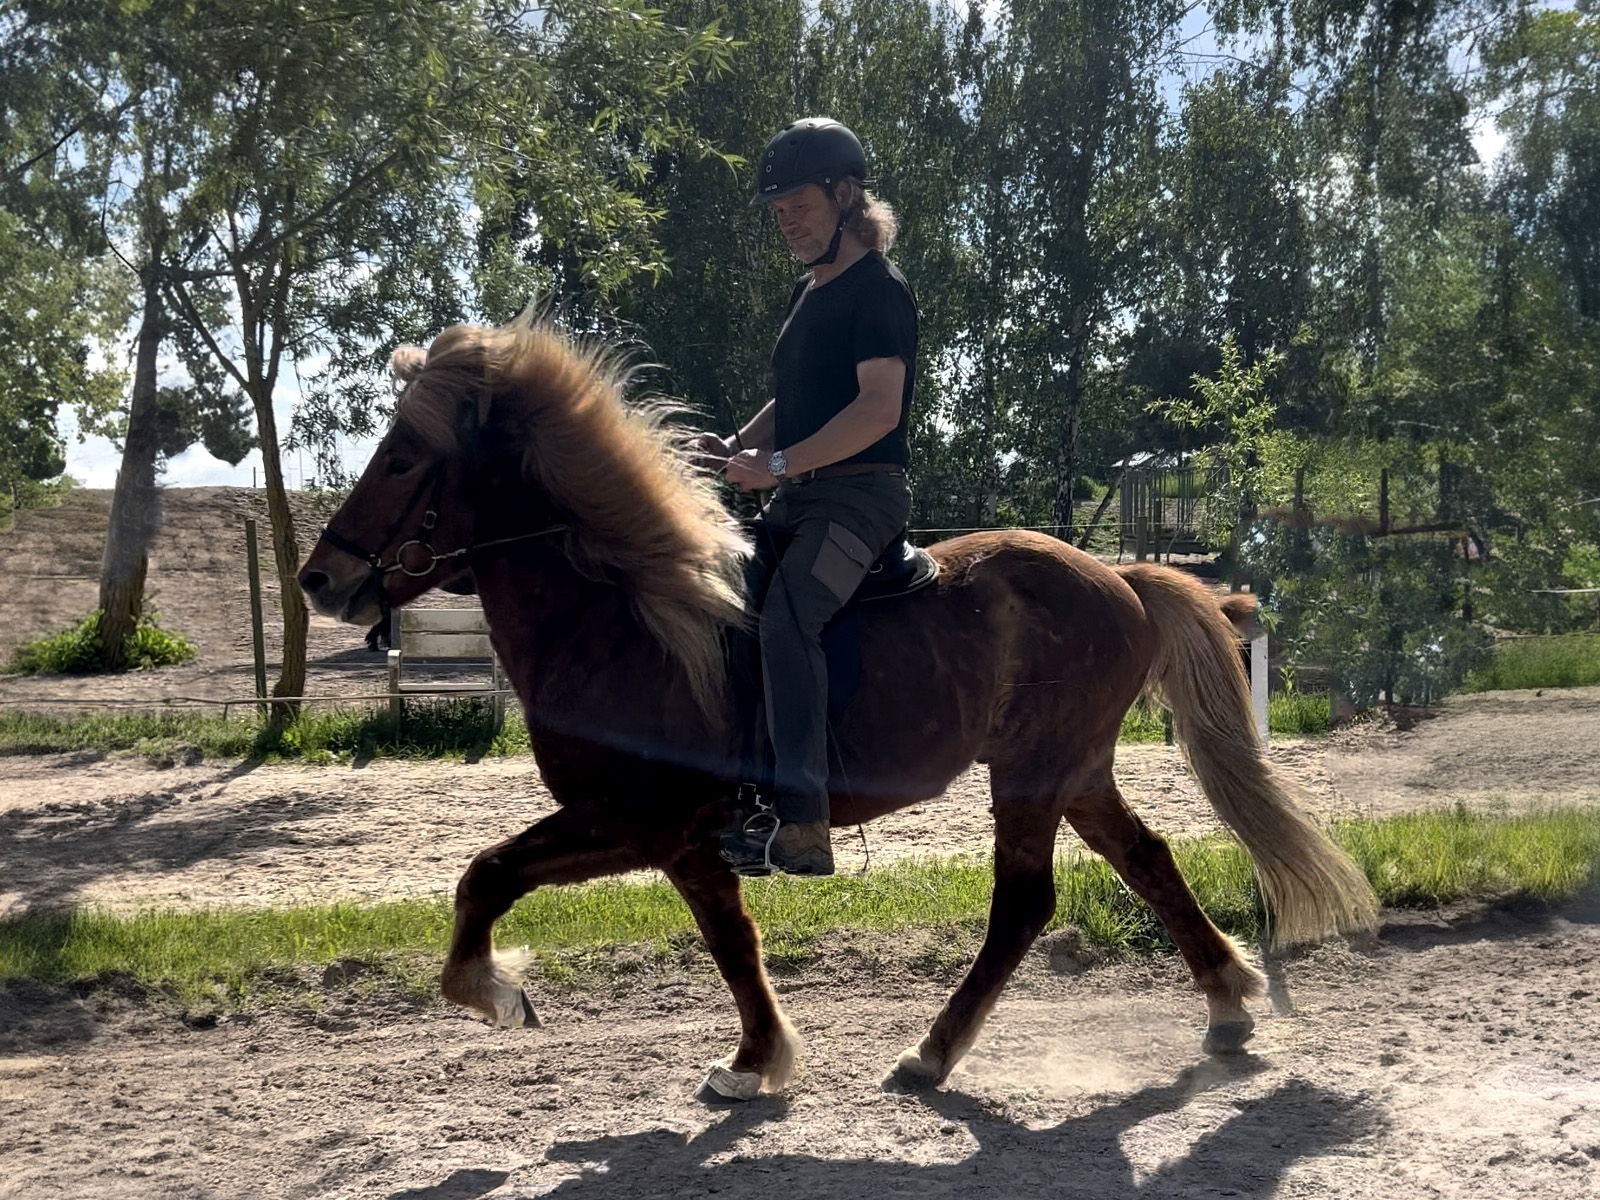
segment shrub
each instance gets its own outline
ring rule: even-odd
[[[18,646],[5,668],[8,672],[27,675],[95,673],[106,669],[99,652],[99,630],[102,613],[98,609],[70,629]],[[157,624],[159,614],[152,611],[145,614],[124,642],[124,669],[146,669],[186,662],[196,657],[195,647],[181,636],[161,629]]]

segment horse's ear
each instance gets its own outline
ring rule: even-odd
[[[389,364],[392,377],[402,384],[408,383],[421,373],[426,363],[426,352],[422,347],[406,345],[399,347],[392,353]]]

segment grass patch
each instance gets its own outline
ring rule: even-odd
[[[18,646],[5,666],[7,672],[26,675],[49,674],[87,674],[107,670],[100,654],[99,637],[102,614],[98,609],[68,630]],[[198,651],[184,637],[159,628],[157,612],[147,611],[123,641],[124,669],[146,669],[179,664],[192,660]]]
[[[1376,821],[1350,821],[1335,827],[1336,840],[1358,861],[1385,905],[1397,907],[1431,906],[1466,899],[1513,896],[1548,902],[1571,896],[1600,878],[1600,807],[1560,809],[1517,816],[1494,816],[1458,809],[1448,813],[1428,812],[1401,815]]]
[[[293,724],[275,731],[258,721],[250,704],[235,706],[249,714],[224,716],[172,711],[123,712],[63,718],[8,708],[0,711],[0,754],[55,753],[85,750],[132,753],[163,762],[192,749],[204,756],[303,762],[313,764],[382,758],[488,757],[527,752],[531,747],[521,713],[512,705],[498,734],[494,731],[490,704],[482,698],[460,698],[431,703],[409,701],[404,723],[397,727],[384,708],[306,706]],[[1274,735],[1301,736],[1327,732],[1328,699],[1291,693],[1272,697],[1268,714]],[[1125,716],[1120,739],[1129,742],[1162,742],[1166,736],[1163,711],[1140,701]]]
[[[1269,734],[1281,737],[1302,737],[1326,734],[1331,727],[1329,698],[1325,695],[1316,695],[1294,691],[1272,694],[1268,702]],[[1141,699],[1134,704],[1125,715],[1119,736],[1119,741],[1145,743],[1167,741],[1169,728],[1164,710]]]
[[[1497,690],[1575,687],[1600,684],[1600,634],[1575,634],[1543,637],[1525,637],[1501,639],[1494,645],[1488,664],[1469,675],[1460,690],[1467,693]]]
[[[189,747],[206,756],[302,761],[315,764],[383,757],[480,757],[526,752],[530,745],[521,715],[512,708],[499,732],[495,733],[490,705],[482,698],[461,698],[435,703],[408,702],[405,721],[397,726],[385,709],[306,706],[294,723],[276,731],[257,719],[251,706],[243,705],[249,716],[225,716],[175,712],[111,713],[61,719],[30,711],[0,710],[0,754],[67,752],[77,750],[134,753],[157,759],[168,758]]]
[[[1287,691],[1270,695],[1268,701],[1270,733],[1284,736],[1314,736],[1328,733],[1331,728],[1331,709],[1329,695]]]
[[[451,903],[445,897],[375,905],[123,915],[83,910],[0,921],[0,983],[25,978],[68,984],[122,979],[193,1003],[236,1004],[277,989],[285,975],[351,959],[371,965],[374,974],[423,994],[429,990],[451,929]],[[1386,906],[1433,905],[1461,900],[1522,897],[1554,902],[1593,883],[1600,858],[1600,807],[1507,817],[1456,810],[1342,823],[1334,835],[1357,858]],[[746,897],[764,931],[768,959],[779,965],[805,963],[831,934],[927,932],[944,941],[977,933],[986,919],[991,887],[989,862],[958,860],[905,862],[866,875],[802,881],[780,878],[748,883]],[[611,881],[541,890],[521,900],[498,927],[501,945],[528,945],[547,976],[562,980],[698,953],[698,935],[683,902],[666,882]],[[1124,953],[1168,946],[1165,932],[1101,859],[1068,856],[1056,864],[1057,926],[1071,924],[1096,944]],[[1231,842],[1207,839],[1174,844],[1180,867],[1212,919],[1235,937],[1259,937],[1261,904],[1247,856]]]

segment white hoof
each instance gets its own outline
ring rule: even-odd
[[[506,1027],[510,1028],[525,1027],[535,1028],[541,1025],[528,995],[520,988],[501,988],[496,989],[494,1004],[493,1024],[497,1027]]]
[[[761,1091],[762,1077],[758,1072],[736,1072],[724,1062],[715,1062],[710,1065],[704,1086],[712,1092],[725,1099],[743,1101],[754,1099]]]

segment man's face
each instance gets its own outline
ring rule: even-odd
[[[826,253],[838,221],[839,207],[818,184],[808,184],[799,190],[782,197],[771,203],[779,228],[797,258],[803,263],[812,261]]]

